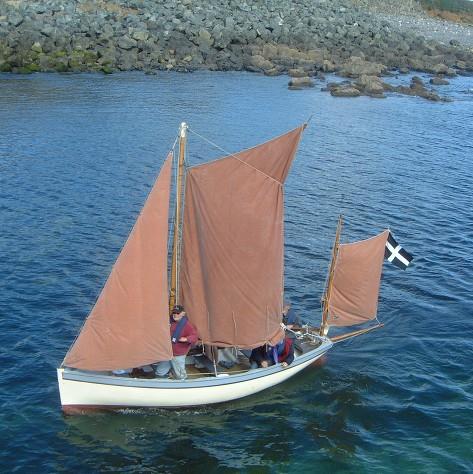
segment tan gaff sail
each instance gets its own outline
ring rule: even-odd
[[[388,229],[380,234],[369,239],[353,243],[340,244],[336,260],[330,298],[328,305],[329,312],[328,319],[328,324],[332,326],[349,326],[363,323],[376,318],[377,310],[379,289],[386,242],[389,234]]]
[[[197,328],[201,339],[207,344],[248,348],[256,347],[269,341],[275,342],[284,336],[280,326],[282,312],[284,247],[283,208],[283,185],[296,151],[304,125],[292,131],[258,146],[218,160],[191,168],[187,175],[186,182],[180,288],[180,302],[184,304],[190,320]]]
[[[64,360],[65,366],[86,370],[110,370],[135,367],[172,358],[172,353],[169,329],[167,259],[168,227],[172,154],[169,154],[127,241],[118,258],[104,287],[79,336]]]

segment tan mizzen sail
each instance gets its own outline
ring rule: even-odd
[[[167,158],[129,237],[118,258],[107,281],[78,338],[66,356],[63,365],[86,370],[109,370],[136,367],[161,360],[167,360],[173,357],[169,334],[168,309],[167,245],[168,241],[168,222],[172,153]]]
[[[378,296],[386,242],[389,234],[388,229],[377,236],[358,242],[339,245],[335,265],[330,298],[328,302],[328,325],[333,326],[348,326],[360,324],[375,319],[377,315]]]
[[[187,173],[183,230],[183,249],[181,267],[180,300],[184,305],[191,321],[197,328],[204,343],[221,346],[256,347],[269,341],[274,342],[284,336],[280,326],[282,312],[284,240],[283,217],[283,185],[296,151],[304,125],[292,131],[258,146],[212,162],[191,168]]]

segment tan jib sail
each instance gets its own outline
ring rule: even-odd
[[[284,241],[283,214],[283,184],[296,151],[304,126],[258,146],[218,160],[191,168],[187,175],[186,182],[182,257],[180,275],[180,300],[184,305],[191,321],[197,328],[204,343],[222,346],[237,346],[243,348],[252,348],[281,338],[283,334],[280,327],[282,309]]]
[[[369,239],[353,243],[340,244],[336,260],[328,308],[328,325],[333,326],[348,326],[360,324],[376,318],[377,310],[379,289],[386,242],[389,234],[388,229],[380,234]]]
[[[86,370],[111,370],[136,367],[162,360],[167,360],[173,357],[169,334],[167,261],[168,223],[172,154],[167,158],[129,237],[118,258],[104,287],[79,336],[64,360],[65,366]]]

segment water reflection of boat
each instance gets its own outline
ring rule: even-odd
[[[335,342],[378,328],[380,324],[331,339],[327,336],[329,326],[347,326],[364,323],[375,318],[380,278],[388,231],[368,240],[352,244],[340,244],[341,219],[338,228],[323,303],[321,328],[300,327],[294,332],[295,359],[287,368],[281,364],[250,370],[247,351],[266,344],[273,345],[283,338],[287,329],[281,322],[283,301],[284,219],[283,186],[305,125],[253,148],[205,164],[188,167],[186,157],[187,125],[183,123],[178,134],[179,152],[175,173],[176,181],[174,200],[171,196],[173,150],[168,156],[128,239],[124,246],[92,311],[57,372],[62,406],[65,411],[95,407],[184,407],[224,402],[248,396],[285,381],[324,355]],[[169,310],[176,303],[185,304],[190,320],[198,330],[203,349],[188,362],[199,360],[198,368],[189,367],[187,380],[146,379],[114,375],[112,371],[168,360],[172,357],[168,318]],[[235,365],[229,369],[218,366],[218,348],[230,348],[235,357]],[[173,225],[169,227],[168,216],[170,201],[174,203]],[[168,240],[172,234],[172,253],[168,266]]]

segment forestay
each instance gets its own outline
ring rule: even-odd
[[[258,146],[218,160],[191,168],[187,175],[186,181],[181,268],[180,273],[180,300],[184,305],[191,321],[197,328],[203,343],[221,346],[237,346],[243,348],[250,348],[279,340],[283,335],[280,325],[282,312],[284,251],[283,200],[283,185],[294,157],[304,125],[292,131]]]

